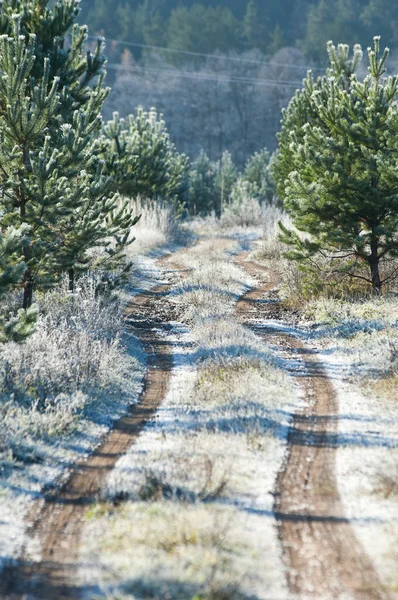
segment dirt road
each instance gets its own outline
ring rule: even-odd
[[[257,264],[246,260],[248,255],[241,255],[236,261],[259,280],[258,286],[243,296],[237,304],[237,317],[266,341],[280,348],[296,362],[298,358],[304,367],[298,378],[304,397],[303,407],[295,414],[290,427],[286,460],[277,478],[274,508],[289,588],[294,598],[317,600],[339,599],[388,600],[388,594],[383,589],[371,562],[356,538],[349,522],[345,517],[336,482],[335,459],[338,446],[338,402],[332,385],[316,352],[309,349],[295,336],[279,329],[277,321],[284,317],[272,291],[277,282],[275,274],[267,272]],[[127,317],[134,332],[142,341],[148,356],[148,368],[145,387],[139,404],[132,407],[129,413],[118,422],[101,445],[87,461],[75,467],[63,487],[36,504],[32,513],[30,536],[39,540],[41,551],[41,562],[32,562],[26,555],[14,566],[3,571],[0,586],[0,599],[61,600],[81,597],[82,589],[77,579],[81,525],[86,509],[94,503],[108,474],[118,460],[128,449],[159,407],[165,395],[172,366],[172,352],[163,333],[171,317],[165,306],[164,298],[168,285],[162,285],[135,298],[129,307]],[[271,327],[268,322],[271,318],[275,324]]]
[[[117,461],[131,446],[146,424],[154,415],[165,396],[172,367],[172,348],[168,347],[167,339],[162,333],[170,319],[162,300],[169,286],[165,284],[133,298],[127,309],[127,321],[134,334],[140,339],[148,356],[145,386],[138,404],[131,407],[127,415],[117,421],[105,440],[85,462],[72,468],[68,479],[61,489],[37,502],[30,517],[29,537],[38,539],[41,550],[41,562],[33,562],[23,555],[16,566],[11,566],[2,571],[0,585],[0,597],[11,600],[24,598],[46,600],[61,600],[80,597],[81,590],[77,581],[79,540],[86,508],[95,502],[107,476]]]
[[[259,280],[258,287],[248,292],[238,303],[237,308],[240,320],[268,342],[283,349],[295,362],[299,359],[304,367],[297,377],[304,395],[304,407],[295,414],[288,434],[288,454],[277,479],[274,510],[276,516],[289,588],[295,597],[321,600],[338,599],[387,600],[390,596],[384,590],[372,563],[356,538],[348,520],[344,517],[344,509],[338,492],[335,469],[336,454],[338,447],[338,402],[332,383],[328,378],[317,353],[307,348],[296,336],[280,330],[277,326],[267,326],[267,320],[279,320],[282,316],[282,310],[271,292],[278,282],[276,274],[267,271],[258,264],[247,260],[247,252],[236,261]]]

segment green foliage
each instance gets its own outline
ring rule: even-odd
[[[210,213],[216,209],[217,199],[217,194],[215,181],[216,179],[216,166],[210,160],[204,152],[201,152],[197,158],[192,164],[189,174],[188,207],[190,213],[196,215],[205,215]]]
[[[188,159],[183,155],[178,153],[168,134],[163,118],[153,109],[148,112],[139,107],[135,115],[130,115],[125,119],[121,119],[118,113],[114,113],[113,120],[108,122],[103,129],[103,137],[105,149],[104,154],[110,171],[118,170],[117,188],[121,193],[133,197],[139,196],[144,198],[153,199],[159,198],[178,203],[185,199],[185,190],[188,165]],[[114,157],[118,158],[118,164],[114,165]]]
[[[272,202],[275,194],[275,186],[271,174],[271,162],[270,154],[266,148],[256,153],[248,160],[243,173],[239,173],[230,153],[226,150],[219,161],[211,162],[203,150],[192,165],[189,174],[188,208],[191,214],[205,215],[214,211],[217,216],[221,215],[226,208],[241,213],[243,204],[248,209],[251,201],[261,202]],[[251,216],[245,217],[251,221]]]
[[[267,11],[264,10],[263,4],[258,0],[249,0],[247,6],[243,24],[244,34],[246,44],[251,48],[258,48],[265,52],[267,48],[268,38],[268,26]]]
[[[310,0],[283,0],[265,7],[263,2],[256,0],[246,0],[242,2],[235,0],[218,0],[217,4],[209,0],[198,2],[190,0],[174,0],[165,2],[164,0],[143,0],[134,2],[134,6],[124,0],[115,0],[111,3],[107,0],[85,0],[83,7],[83,15],[93,31],[116,39],[192,52],[212,53],[217,50],[224,52],[249,48],[258,48],[265,53],[274,52],[284,45],[293,43],[297,38],[297,31],[305,30],[305,23]],[[182,62],[182,55],[165,53],[166,58],[172,62]],[[145,51],[135,47],[134,52],[136,57],[141,56]],[[124,51],[121,44],[120,52]]]
[[[332,2],[325,0],[282,0],[272,3],[259,0],[220,0],[216,2],[209,0],[136,0],[130,3],[123,0],[84,0],[83,7],[84,19],[95,33],[105,34],[110,38],[189,51],[212,53],[217,50],[225,51],[237,51],[247,48],[257,48],[266,54],[272,54],[284,46],[296,46],[304,50],[308,59],[324,64],[324,47],[329,39],[345,40],[352,44],[357,40],[364,44],[376,29],[391,46],[398,42],[398,4],[389,0],[336,0]],[[172,62],[182,62],[183,56],[165,52],[165,57]],[[134,53],[137,58],[147,51],[134,47]]]
[[[201,4],[195,4],[190,8],[180,6],[173,10],[168,21],[166,35],[166,41],[169,48],[199,52],[206,52],[218,50],[225,51],[231,48],[240,48],[241,44],[239,23],[228,8],[224,8],[220,6],[206,7]],[[159,45],[158,39],[155,44]]]
[[[214,182],[216,195],[216,212],[220,214],[225,204],[229,199],[234,185],[238,177],[238,173],[235,165],[229,152],[225,150],[220,160],[215,163],[215,178]]]
[[[14,290],[20,283],[26,269],[26,265],[21,259],[21,253],[23,245],[29,242],[24,235],[23,229],[18,230],[12,227],[8,227],[2,234],[0,231],[0,302],[5,300],[10,291]],[[36,311],[32,309],[28,311],[21,310],[16,316],[14,313],[0,315],[0,344],[10,340],[18,342],[23,340],[34,331],[36,320]]]
[[[367,281],[377,292],[395,273],[383,276],[379,264],[398,255],[398,164],[397,151],[398,111],[396,100],[398,89],[398,76],[383,78],[388,51],[380,52],[378,36],[374,40],[374,49],[368,49],[369,75],[361,82],[352,74],[361,57],[360,47],[355,47],[353,60],[348,60],[348,47],[341,45],[336,49],[330,42],[328,47],[331,64],[327,77],[320,77],[315,83],[310,72],[302,90],[298,91],[283,115],[282,131],[279,136],[280,146],[274,169],[278,191],[298,231],[306,232],[305,236],[283,229],[283,241],[291,246],[288,257],[298,261],[303,266],[314,266],[314,258],[318,252],[336,262],[335,270],[346,276]],[[362,273],[365,264],[368,270],[367,274]]]
[[[271,157],[269,152],[265,147],[264,149],[253,154],[247,162],[243,174],[243,178],[251,184],[253,185],[253,191],[254,197],[258,199],[262,202],[264,201],[270,203],[272,202],[275,194],[275,186],[272,178],[270,166],[271,166]]]
[[[24,308],[30,307],[34,287],[53,285],[65,271],[69,272],[72,286],[75,272],[92,268],[91,251],[93,247],[103,247],[101,264],[113,269],[123,258],[123,250],[129,242],[130,230],[134,220],[126,205],[122,206],[114,191],[116,171],[108,173],[100,156],[102,146],[98,135],[102,126],[101,109],[109,90],[103,86],[104,70],[103,41],[99,40],[94,54],[86,51],[87,28],[74,24],[79,9],[77,0],[62,0],[49,9],[47,0],[9,1],[2,3],[1,30],[6,32],[0,38],[0,126],[1,154],[0,188],[2,192],[0,226],[27,227],[29,243],[23,247],[23,257],[26,267],[24,278]],[[71,42],[66,50],[66,39],[71,28]],[[21,10],[19,15],[13,14],[16,9]]]

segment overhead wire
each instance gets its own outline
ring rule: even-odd
[[[187,71],[177,69],[175,70],[143,66],[139,65],[135,66],[121,64],[109,63],[106,66],[107,69],[112,69],[121,71],[126,70],[132,72],[139,70],[157,72],[170,75],[171,76],[184,77],[199,80],[206,80],[220,82],[228,82],[250,84],[264,86],[269,85],[273,87],[295,87],[303,85],[301,81],[279,80],[271,80],[255,78],[241,77],[222,75],[218,75],[214,73]]]
[[[310,65],[304,65],[264,61],[260,61],[252,59],[215,54],[203,53],[185,50],[182,50],[158,46],[107,38],[106,41],[127,46],[172,53],[208,58],[214,58],[219,60],[223,60],[268,66],[293,68],[324,72],[324,69],[318,67],[314,67]],[[88,36],[88,39],[94,40],[98,39],[98,36]]]

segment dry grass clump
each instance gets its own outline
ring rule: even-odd
[[[132,231],[135,240],[129,248],[129,256],[134,257],[147,251],[167,244],[173,241],[181,235],[181,228],[176,213],[175,207],[170,203],[152,200],[138,198],[130,200],[131,209],[134,214],[142,216],[139,221],[134,227]]]
[[[117,300],[102,299],[96,295],[95,284],[90,278],[82,278],[74,296],[68,294],[66,281],[62,290],[48,293],[39,298],[40,314],[36,331],[24,344],[8,343],[0,347],[0,451],[3,461],[8,462],[13,459],[40,460],[40,456],[34,456],[34,439],[55,437],[73,430],[83,409],[99,396],[120,394],[122,382],[126,379],[132,362],[127,359],[121,339],[122,323],[121,308]]]
[[[254,259],[261,261],[267,261],[267,264],[279,271],[283,253],[286,249],[278,237],[281,232],[279,225],[279,221],[286,227],[291,228],[292,226],[289,216],[277,206],[264,205],[263,209],[261,222],[262,226],[262,232],[261,243],[259,248],[254,255]],[[286,262],[283,259],[283,264]]]
[[[380,297],[369,297],[353,299],[320,298],[306,303],[302,310],[303,317],[328,325],[334,326],[343,322],[358,321],[373,323],[377,321],[383,323],[384,327],[394,325],[398,318],[398,299],[390,296],[384,296]]]
[[[388,465],[381,465],[380,469],[375,475],[375,482],[374,491],[382,496],[387,499],[398,501],[398,464],[389,462],[391,463]]]
[[[232,201],[224,207],[220,220],[220,224],[223,229],[231,229],[239,227],[245,228],[252,227],[258,227],[262,220],[263,214],[263,208],[259,201],[247,194],[247,190],[241,189],[242,193],[236,201]]]
[[[150,598],[162,600],[169,598],[185,600],[197,598],[212,600],[227,598],[231,600],[240,598],[241,577],[231,571],[233,562],[244,552],[250,551],[244,538],[238,536],[234,525],[237,515],[236,509],[226,507],[218,509],[212,506],[186,506],[183,511],[177,504],[156,502],[149,504],[145,503],[127,504],[120,506],[112,516],[107,515],[96,519],[96,526],[104,525],[99,548],[96,544],[91,550],[106,556],[110,569],[120,575],[120,582],[116,589],[110,584],[108,598]],[[134,575],[129,577],[130,566],[134,565]],[[112,527],[107,527],[109,517]]]

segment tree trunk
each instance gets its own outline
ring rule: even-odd
[[[33,299],[33,275],[29,267],[25,272],[23,282],[24,280],[24,285],[23,308],[26,310],[31,307]],[[30,246],[25,246],[23,250],[24,258],[26,264],[28,265],[31,257]]]
[[[73,268],[72,268],[68,270],[69,286],[69,291],[72,293],[74,293],[75,283],[75,273]]]
[[[23,250],[24,260],[27,266],[27,270],[25,272],[23,282],[24,280],[23,310],[26,310],[31,307],[33,299],[33,275],[29,266],[29,262],[31,258],[31,250],[29,245],[26,245]],[[20,206],[20,212],[21,222],[24,223],[25,221],[26,210],[25,209],[25,202],[23,199]],[[27,166],[27,161],[24,155],[24,162]]]
[[[24,283],[23,309],[27,310],[27,309],[31,307],[33,299],[33,283],[31,273],[29,269],[25,272]]]
[[[380,295],[382,291],[382,284],[380,276],[379,267],[378,245],[378,241],[376,240],[371,243],[371,254],[369,264],[370,264],[371,276],[373,290],[376,294]]]

